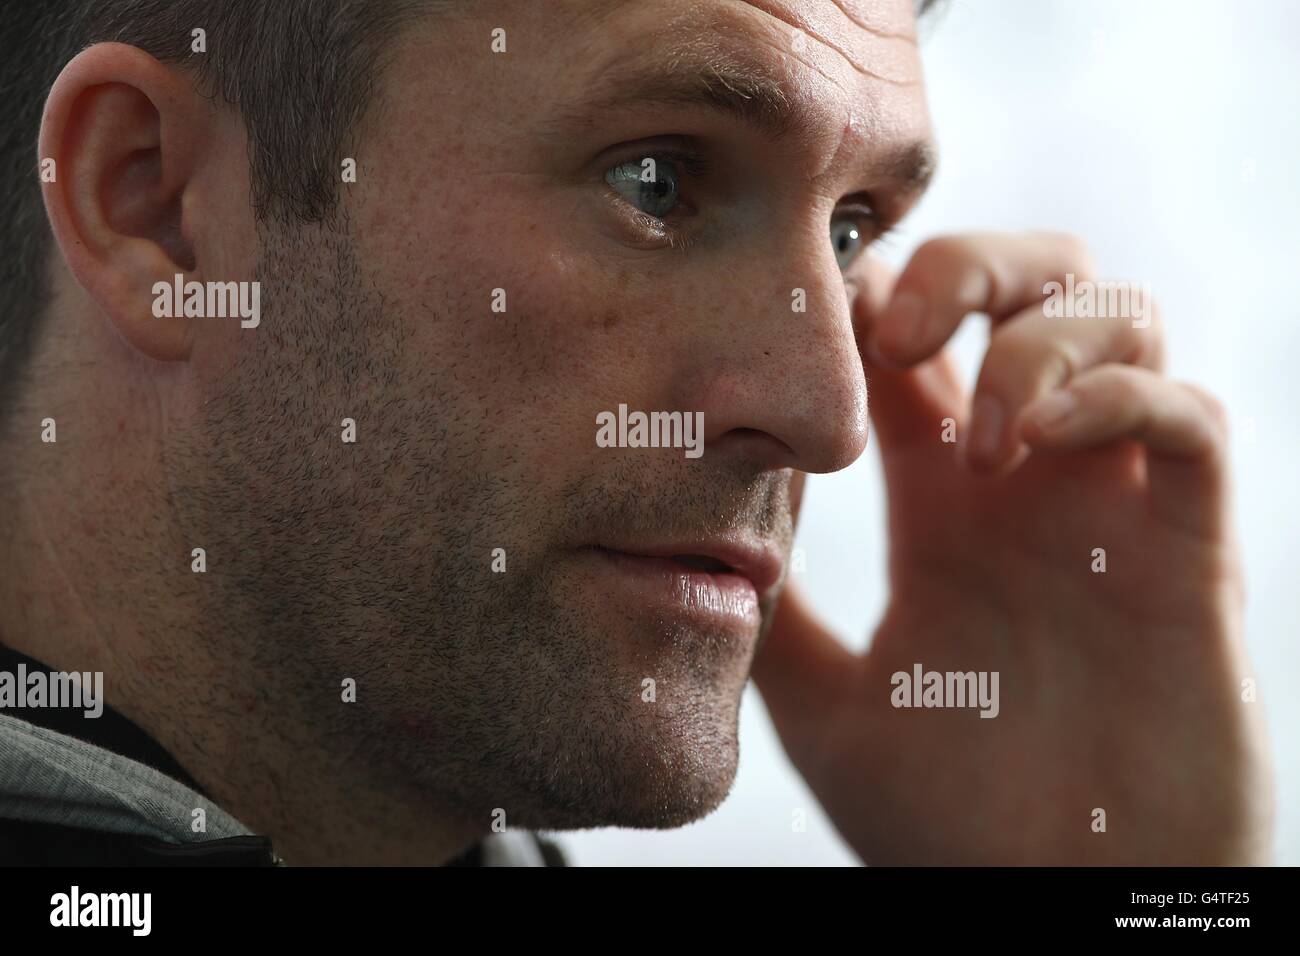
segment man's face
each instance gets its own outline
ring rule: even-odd
[[[211,613],[349,759],[369,762],[372,774],[414,783],[485,821],[500,806],[513,826],[678,825],[705,814],[723,799],[736,772],[738,703],[789,556],[797,494],[793,474],[841,469],[864,450],[867,394],[841,267],[914,201],[928,131],[910,1],[659,0],[655,2],[475,3],[417,24],[395,49],[358,149],[358,184],[346,186],[347,234],[264,235],[262,327],[240,338],[233,368],[210,366],[203,429],[173,480],[185,521],[241,556],[213,597]],[[703,413],[703,455],[678,447],[604,447],[597,440],[599,414],[641,411]],[[358,705],[338,708],[339,680],[358,680]],[[356,443],[342,442],[343,418],[356,420]],[[493,52],[494,28],[504,31],[505,52]]]

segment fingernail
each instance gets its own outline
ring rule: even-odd
[[[1045,431],[1062,426],[1078,406],[1078,401],[1072,392],[1067,389],[1061,389],[1037,401],[1029,417],[1034,426]]]
[[[975,400],[972,413],[972,430],[970,438],[969,454],[972,458],[987,461],[993,461],[1001,445],[1004,416],[1001,403],[994,396],[984,395]]]

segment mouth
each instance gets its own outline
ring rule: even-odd
[[[630,600],[635,606],[657,615],[668,614],[702,623],[725,626],[739,633],[755,634],[761,621],[760,593],[753,581],[736,565],[715,556],[688,551],[669,551],[663,554],[652,554],[597,546],[585,549],[595,561],[602,587],[620,603]]]
[[[622,558],[640,562],[661,572],[711,579],[732,584],[745,581],[759,599],[764,596],[781,580],[784,568],[783,560],[777,548],[740,535],[671,543],[620,543],[616,545],[596,545],[593,549],[613,559]]]
[[[699,620],[728,623],[747,632],[757,633],[757,625],[761,623],[763,598],[771,593],[783,576],[784,562],[778,549],[754,538],[735,535],[661,542],[623,542],[594,545],[581,549],[594,560],[604,588],[612,588],[620,598],[634,598],[638,605],[658,611],[669,611]]]

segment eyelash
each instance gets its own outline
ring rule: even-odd
[[[864,249],[880,246],[889,246],[897,235],[900,224],[897,219],[886,218],[876,212],[875,205],[868,195],[856,202],[839,207],[832,219],[854,213],[872,224],[870,239],[865,242]]]
[[[641,159],[650,158],[657,161],[666,160],[678,164],[690,175],[699,178],[707,176],[712,169],[712,164],[709,158],[701,154],[684,151],[667,150],[648,153],[640,157]]]
[[[681,251],[691,248],[696,243],[696,236],[689,230],[670,221],[659,219],[635,208],[610,188],[609,196],[634,222],[660,237],[672,250]],[[657,149],[631,155],[612,164],[616,166],[632,163],[638,164],[648,157],[658,163],[666,161],[676,164],[687,177],[698,179],[706,177],[713,168],[711,160],[702,154],[683,150]],[[861,218],[872,223],[873,227],[858,255],[876,246],[889,247],[896,236],[899,223],[895,220],[885,220],[877,214],[869,196],[850,206],[838,207],[833,217],[843,217],[846,212],[858,211]]]
[[[882,224],[881,230],[875,237],[869,245],[873,247],[892,248],[894,241],[899,237],[899,224],[896,222]]]

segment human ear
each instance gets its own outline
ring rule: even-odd
[[[158,360],[179,361],[189,357],[195,317],[154,317],[154,283],[172,283],[179,272],[185,281],[201,281],[185,222],[185,198],[207,135],[208,113],[186,74],[133,47],[118,43],[103,43],[87,48],[70,61],[53,84],[45,106],[39,141],[39,159],[54,175],[42,177],[43,198],[55,241],[72,275],[124,339],[140,352]]]

